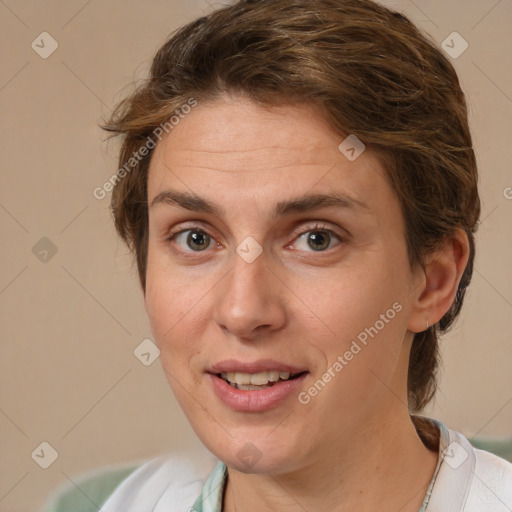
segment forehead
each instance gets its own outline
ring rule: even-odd
[[[181,191],[212,195],[224,191],[223,201],[233,201],[244,205],[244,201],[255,200],[261,205],[271,201],[273,207],[276,199],[313,193],[337,193],[347,195],[360,202],[369,203],[376,199],[390,200],[393,195],[387,184],[383,167],[375,155],[366,149],[355,161],[350,161],[338,148],[344,137],[331,129],[310,105],[280,107],[269,109],[263,108],[245,99],[226,98],[222,100],[197,105],[156,147],[151,161],[148,184],[148,199],[150,203],[168,187]]]

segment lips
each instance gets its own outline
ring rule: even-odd
[[[268,371],[287,372],[291,374],[296,374],[308,371],[307,368],[289,365],[272,359],[262,359],[251,362],[245,362],[232,359],[219,362],[208,368],[207,372],[212,374],[231,373],[244,373],[253,374]]]
[[[227,406],[237,411],[250,412],[262,412],[275,407],[298,392],[303,385],[304,379],[309,372],[304,368],[283,363],[269,359],[263,359],[252,362],[243,362],[235,360],[225,360],[211,366],[207,371],[214,391],[218,398]],[[243,382],[252,382],[255,378],[257,383],[267,379],[267,384],[243,384]]]

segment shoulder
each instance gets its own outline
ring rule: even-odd
[[[512,463],[509,462],[489,452],[478,449],[473,449],[475,456],[475,465],[465,510],[468,512],[477,512],[488,510],[497,511],[510,511],[512,508]]]
[[[474,448],[463,434],[447,428],[438,422],[441,428],[441,437],[439,450],[440,464],[427,508],[427,512],[510,512],[512,508],[512,464],[504,459],[481,449]]]
[[[205,481],[219,460],[209,452],[202,451],[193,455],[187,454],[168,454],[149,460],[128,476],[117,488],[102,506],[102,512],[149,512],[161,510],[181,512],[191,506],[200,494]]]

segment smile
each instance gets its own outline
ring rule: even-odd
[[[281,372],[263,371],[254,374],[234,372],[207,374],[213,392],[223,405],[234,411],[252,413],[261,413],[287,404],[288,408],[291,404],[296,405],[295,400],[291,402],[305,387],[304,381],[309,374],[308,370],[298,373],[282,372],[285,378],[281,378]],[[252,382],[252,379],[263,384],[245,384],[237,382]],[[271,380],[277,378],[276,382]]]
[[[246,390],[259,390],[268,388],[274,386],[279,382],[291,380],[295,379],[305,372],[296,373],[273,371],[264,371],[256,373],[223,372],[217,375],[235,389]]]

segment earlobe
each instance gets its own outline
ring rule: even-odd
[[[431,326],[438,322],[450,308],[455,298],[461,278],[468,262],[470,249],[466,233],[461,229],[457,229],[445,242],[442,247],[427,257],[427,262],[424,271],[419,279],[420,283],[414,292],[416,298],[412,306],[407,330],[417,333],[425,330],[427,323]]]

